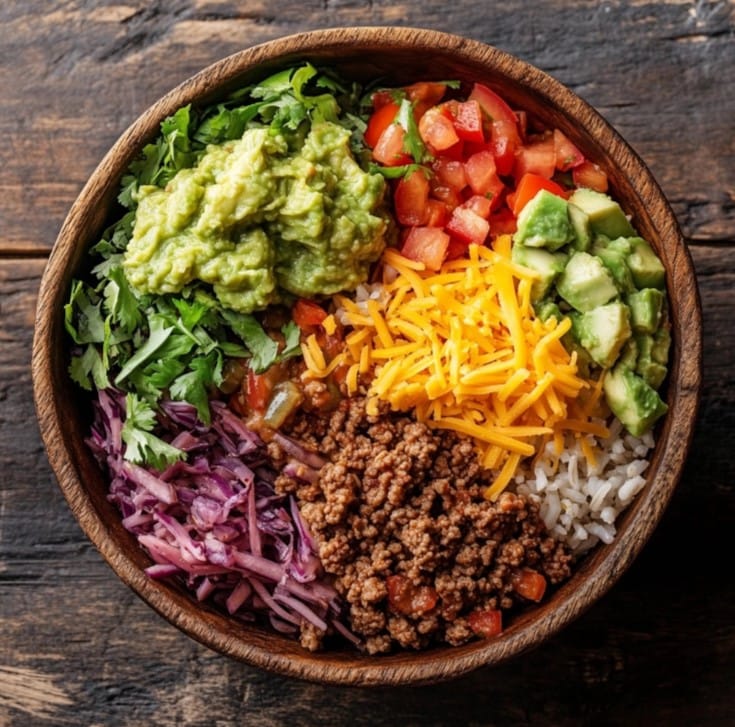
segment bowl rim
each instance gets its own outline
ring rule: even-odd
[[[428,684],[463,675],[481,666],[496,665],[538,645],[578,617],[613,586],[640,551],[658,523],[680,477],[693,434],[701,386],[701,311],[692,261],[673,212],[656,181],[639,156],[598,112],[566,87],[533,65],[483,42],[440,31],[402,26],[364,26],[313,30],[285,36],[247,47],[204,68],[154,102],[125,130],[99,163],[70,209],[51,252],[39,288],[32,356],[34,399],[41,435],[57,482],[79,524],[117,575],[157,612],[188,635],[220,653],[276,673],[334,685]],[[79,442],[71,441],[54,393],[59,382],[53,363],[64,327],[60,304],[69,282],[68,260],[82,254],[78,232],[85,224],[100,227],[101,219],[92,208],[100,205],[105,188],[109,198],[110,170],[119,154],[130,159],[129,149],[139,150],[152,135],[161,120],[181,105],[221,93],[225,85],[285,56],[306,57],[325,50],[350,52],[367,45],[378,51],[391,48],[405,43],[418,52],[440,50],[462,63],[495,69],[512,82],[554,98],[559,108],[571,103],[626,161],[625,174],[644,208],[661,210],[667,253],[667,276],[673,268],[688,285],[689,304],[675,321],[672,377],[679,385],[669,393],[669,413],[665,420],[664,441],[658,442],[646,488],[639,495],[638,518],[626,529],[626,538],[616,538],[611,545],[598,548],[592,563],[606,578],[585,578],[572,589],[562,586],[554,597],[556,607],[512,625],[497,640],[417,652],[417,665],[408,665],[402,654],[371,657],[357,654],[341,659],[305,651],[301,655],[268,646],[243,638],[240,627],[222,614],[210,613],[209,627],[203,629],[199,610],[186,608],[186,598],[169,585],[148,578],[130,554],[119,548],[107,524],[88,498],[80,467],[84,455]],[[528,620],[535,626],[531,631],[522,627]]]

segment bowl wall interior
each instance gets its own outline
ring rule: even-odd
[[[356,684],[428,683],[459,675],[484,664],[495,664],[538,644],[585,610],[613,584],[643,546],[660,517],[679,476],[693,428],[699,385],[700,357],[698,300],[691,263],[672,212],[655,182],[641,160],[594,110],[563,86],[530,65],[486,45],[437,32],[402,28],[354,28],[304,33],[257,46],[220,61],[178,87],[151,107],[126,131],[97,168],[69,213],[50,257],[39,296],[33,363],[34,387],[40,427],[57,480],[81,526],[120,578],[169,621],[206,645],[237,658],[277,672],[329,683]],[[68,354],[63,323],[63,308],[72,278],[85,270],[85,253],[116,212],[115,202],[120,178],[143,145],[156,135],[161,120],[184,104],[206,105],[271,71],[304,60],[334,68],[347,78],[363,81],[379,79],[390,86],[428,79],[458,79],[468,84],[479,79],[496,89],[518,108],[524,108],[547,125],[560,128],[593,160],[601,164],[610,176],[611,192],[632,215],[635,227],[655,246],[667,269],[674,342],[668,397],[670,412],[660,428],[647,486],[620,520],[617,541],[587,557],[570,580],[545,603],[516,616],[497,640],[420,652],[369,658],[346,649],[309,655],[293,641],[259,627],[242,624],[195,600],[178,584],[149,580],[142,571],[151,561],[123,527],[117,510],[106,500],[106,482],[83,442],[89,426],[89,406],[67,375]]]

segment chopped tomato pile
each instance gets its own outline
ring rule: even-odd
[[[445,260],[463,256],[470,243],[482,244],[498,235],[515,232],[517,215],[541,188],[565,197],[571,189],[582,186],[605,192],[608,185],[605,172],[587,158],[562,131],[535,128],[524,111],[516,111],[499,95],[486,85],[475,83],[467,97],[457,98],[448,84],[421,82],[404,88],[378,91],[372,97],[373,109],[364,137],[375,161],[392,177],[394,213],[401,228],[401,253],[408,258],[424,263],[429,270],[438,270]]]

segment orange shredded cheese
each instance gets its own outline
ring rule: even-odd
[[[358,393],[361,375],[371,372],[373,377],[368,392],[368,411],[376,414],[378,399],[389,403],[393,410],[414,410],[417,418],[435,428],[455,431],[474,439],[482,465],[496,471],[496,478],[485,496],[494,500],[511,481],[522,458],[532,456],[550,440],[560,449],[567,434],[605,436],[607,430],[589,419],[600,395],[601,383],[594,381],[592,386],[577,374],[576,356],[568,353],[559,340],[569,330],[570,320],[543,322],[534,316],[529,290],[537,274],[510,261],[511,237],[501,235],[491,247],[470,245],[467,258],[448,261],[435,273],[389,249],[384,253],[383,297],[357,302],[343,296],[336,296],[342,322],[354,328],[347,336],[340,363],[347,366],[346,386],[350,394]],[[330,368],[310,336],[302,347],[306,366],[311,376],[324,377]],[[582,391],[592,388],[584,404],[575,401]]]

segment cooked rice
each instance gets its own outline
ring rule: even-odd
[[[610,435],[607,439],[598,440],[590,435],[586,438],[596,453],[596,464],[591,467],[583,453],[579,439],[573,436],[568,437],[564,451],[558,457],[551,441],[542,456],[536,459],[535,465],[519,469],[514,479],[516,492],[530,496],[540,504],[540,513],[553,536],[566,542],[575,555],[580,556],[601,541],[610,544],[616,535],[615,521],[645,485],[644,473],[649,463],[647,456],[655,443],[650,431],[640,438],[624,433],[620,422],[615,418],[609,425]]]

